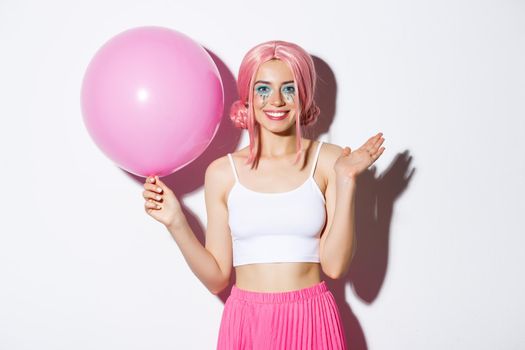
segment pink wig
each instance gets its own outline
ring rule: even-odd
[[[320,111],[314,100],[314,95],[316,83],[316,73],[312,58],[304,49],[293,43],[282,41],[270,41],[258,45],[248,51],[241,63],[238,76],[237,84],[239,99],[232,104],[230,111],[230,117],[237,128],[248,129],[250,142],[250,155],[246,163],[254,166],[257,152],[254,147],[257,143],[258,150],[258,131],[255,127],[253,104],[253,93],[255,78],[260,65],[273,59],[278,59],[288,64],[292,72],[298,94],[296,102],[297,106],[296,131],[297,140],[296,147],[297,151],[294,165],[299,159],[303,151],[301,141],[302,136],[301,125],[307,126],[316,123]]]

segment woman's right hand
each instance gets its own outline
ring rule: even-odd
[[[144,186],[143,196],[145,199],[145,209],[146,213],[158,221],[167,226],[169,226],[177,222],[183,215],[179,201],[169,187],[164,184],[157,176],[153,177],[149,176],[145,181]]]

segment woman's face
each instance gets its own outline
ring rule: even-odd
[[[253,94],[253,98],[255,117],[256,121],[263,127],[274,132],[281,132],[287,130],[294,125],[296,116],[296,104],[297,92],[292,72],[286,63],[280,60],[275,59],[266,62],[261,65],[256,75]]]

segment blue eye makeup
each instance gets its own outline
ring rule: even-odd
[[[289,103],[293,103],[294,98],[295,94],[295,86],[293,85],[287,85],[282,88],[282,92],[284,97]]]
[[[270,94],[272,90],[269,86],[263,85],[258,85],[255,90],[259,96],[260,95],[262,97],[268,97]]]
[[[273,92],[273,90],[271,86],[263,84],[259,84],[261,85],[256,85],[254,89],[256,94],[262,98],[264,100],[268,99],[268,98]],[[281,88],[281,92],[286,100],[290,102],[294,102],[293,101],[296,91],[295,87],[293,83],[292,84],[288,83],[289,84],[285,85]]]
[[[289,94],[287,95],[295,94],[295,87],[293,85],[289,85],[284,87],[283,88],[282,90],[284,94]]]

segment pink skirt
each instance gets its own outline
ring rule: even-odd
[[[233,284],[230,295],[225,303],[220,326],[217,346],[217,350],[268,350],[347,349],[346,341],[339,311],[333,295],[327,287],[325,280],[313,286],[297,290],[281,292],[257,292],[240,289]]]

